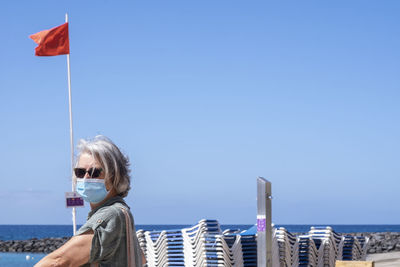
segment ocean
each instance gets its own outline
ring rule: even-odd
[[[63,237],[72,236],[72,225],[0,225],[0,240],[24,240],[34,238]],[[276,227],[285,227],[288,231],[293,233],[308,232],[311,226],[331,226],[336,232],[341,233],[366,232],[400,232],[400,225],[276,225]],[[23,267],[32,266],[47,254],[37,253],[0,253],[0,266],[10,266]],[[136,229],[150,230],[157,230],[180,229],[192,226],[190,225],[136,225]],[[253,226],[251,225],[221,225],[222,230],[231,229],[245,230]]]
[[[2,267],[6,267],[10,266],[15,267],[30,267],[32,266],[42,259],[47,254],[39,253],[5,253],[1,252],[0,255],[0,266]]]

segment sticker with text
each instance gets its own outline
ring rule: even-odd
[[[84,201],[83,199],[78,193],[74,192],[67,192],[65,193],[66,201],[66,206],[67,208],[74,207],[83,207],[84,205]]]
[[[260,232],[265,232],[266,230],[266,218],[262,216],[261,216],[257,218],[257,231]]]

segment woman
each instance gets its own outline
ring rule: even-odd
[[[58,249],[45,257],[36,265],[37,267],[48,266],[111,266],[115,267],[126,266],[141,267],[143,255],[138,242],[132,215],[123,199],[128,193],[130,189],[129,161],[112,141],[102,136],[98,136],[89,141],[81,140],[78,146],[79,153],[74,173],[77,180],[77,191],[86,201],[90,203],[91,209],[86,222],[68,242]]]

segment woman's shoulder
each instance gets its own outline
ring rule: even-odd
[[[124,203],[120,202],[116,202],[109,205],[105,206],[98,209],[95,213],[90,216],[86,222],[79,230],[77,234],[83,233],[90,229],[95,230],[99,227],[104,228],[110,228],[108,227],[114,228],[119,225],[121,226],[125,225],[125,214],[123,209],[127,210],[130,214],[129,207]]]
[[[100,220],[98,219],[104,220],[104,221],[118,218],[122,218],[124,217],[124,213],[123,209],[127,210],[129,213],[129,207],[128,207],[122,203],[118,202],[116,202],[111,205],[100,208],[96,213],[92,215],[93,219],[96,220]]]

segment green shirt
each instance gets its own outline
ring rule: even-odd
[[[102,267],[106,267],[111,266],[116,267],[120,266],[126,267],[128,263],[127,250],[126,223],[124,214],[121,208],[127,210],[131,218],[133,239],[134,264],[138,267],[142,267],[141,258],[141,251],[137,237],[132,215],[129,210],[129,208],[122,198],[122,197],[117,196],[108,200],[102,205],[91,211],[88,215],[87,222],[77,231],[76,235],[82,234],[92,229],[94,233],[90,254],[89,263],[82,266],[90,266],[91,263],[97,263]]]

